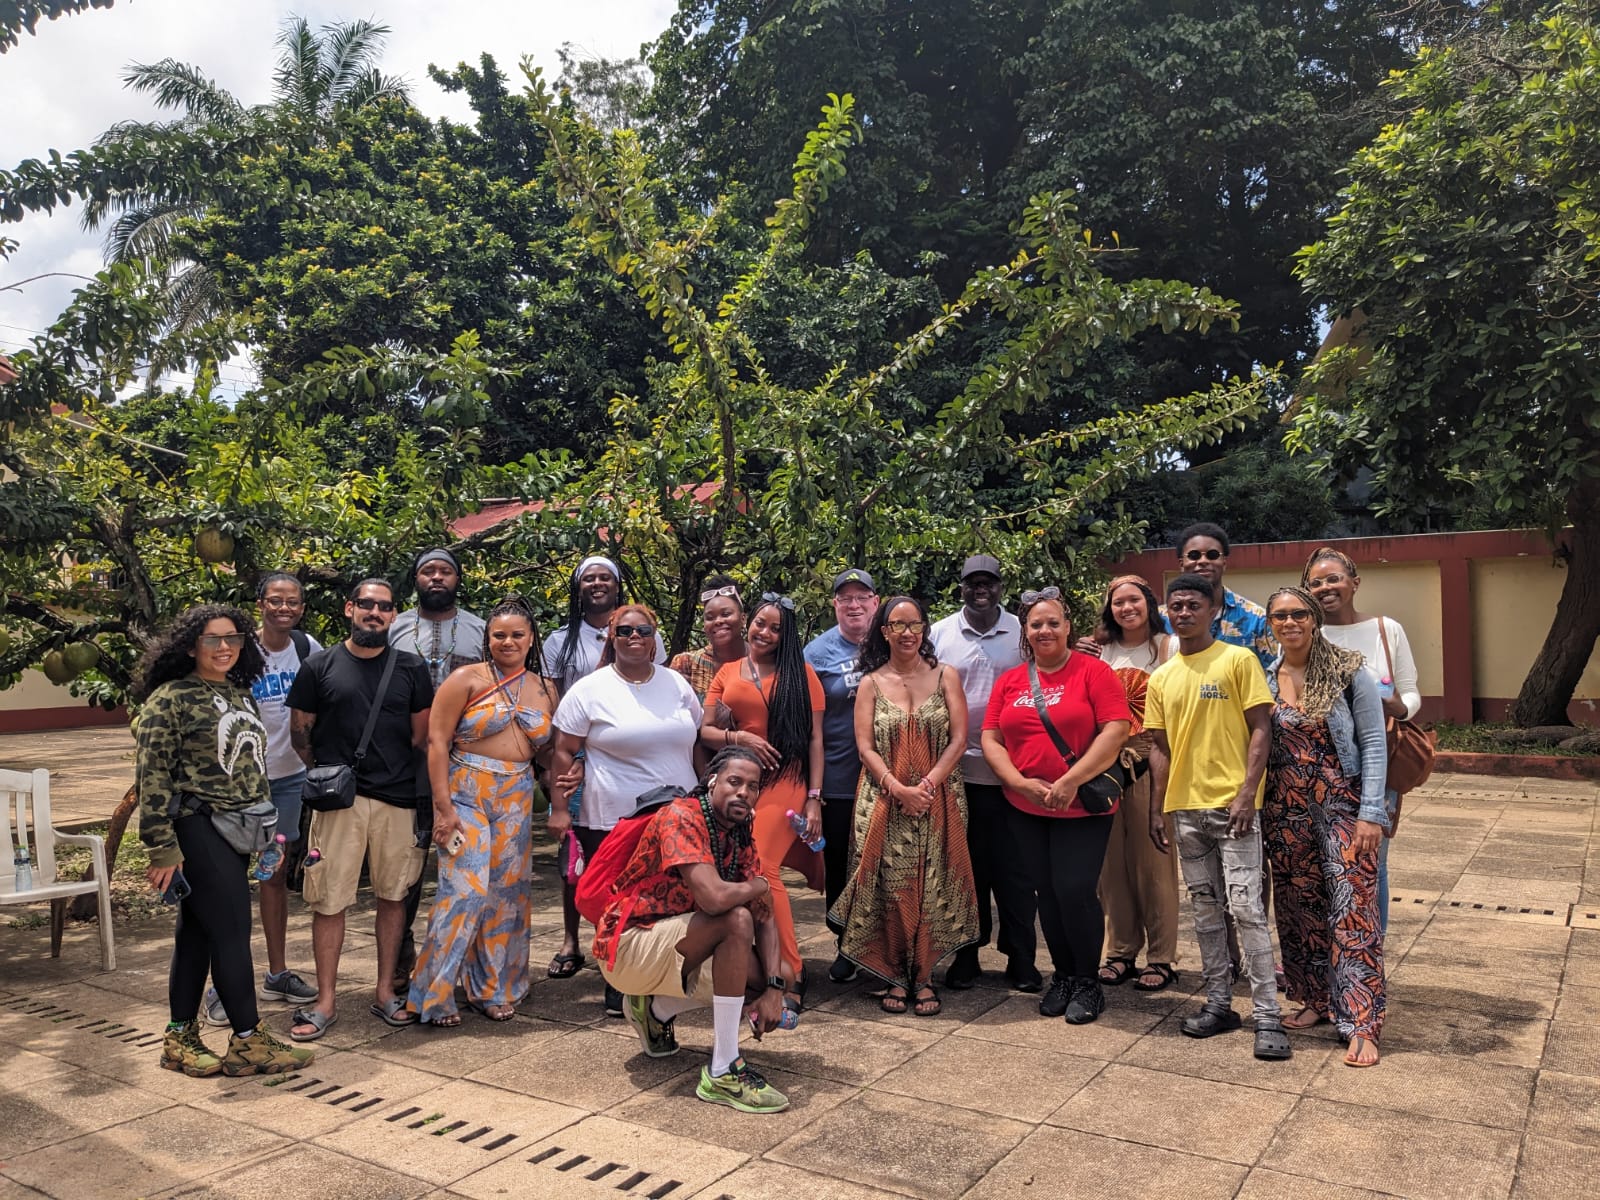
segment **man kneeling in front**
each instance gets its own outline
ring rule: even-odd
[[[748,1019],[757,1038],[779,1025],[784,992],[778,932],[750,828],[763,768],[752,751],[733,746],[717,754],[700,786],[648,816],[633,853],[612,884],[610,899],[598,923],[593,952],[606,981],[625,995],[625,1016],[637,1031],[646,1054],[661,1058],[678,1052],[673,1023],[681,1012],[709,1005],[713,1011],[713,1049],[696,1089],[699,1099],[752,1113],[779,1112],[790,1103],[739,1055],[739,1034]]]

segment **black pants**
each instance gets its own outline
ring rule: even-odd
[[[847,883],[855,801],[853,797],[824,797],[822,808],[822,829],[826,842],[822,852],[825,872],[825,911],[829,911]],[[842,937],[842,929],[836,932],[836,941]]]
[[[190,896],[181,902],[177,919],[174,951],[169,970],[169,1009],[172,1022],[186,1022],[196,1018],[209,974],[235,1031],[254,1029],[259,1019],[251,950],[253,914],[248,879],[248,858],[229,846],[206,815],[194,813],[178,817],[173,825],[183,857],[182,871],[192,891]]]
[[[1104,915],[1098,896],[1098,883],[1114,819],[1113,815],[1058,818],[1030,815],[1008,805],[1008,821],[1022,881],[1036,893],[1040,922],[1056,974],[1064,978],[1095,976],[1105,935]],[[1031,926],[1026,935],[1030,957],[1034,942]]]
[[[979,918],[979,945],[989,945],[992,938],[1001,954],[1031,966],[1035,950],[1034,924],[1037,908],[1035,893],[1018,868],[1009,816],[1012,808],[998,785],[968,783],[965,787],[968,805],[967,842],[973,871]],[[976,960],[977,948],[962,951]]]
[[[428,857],[434,848],[431,840],[423,847],[424,859],[416,880],[407,893],[405,900],[405,922],[398,960],[398,964],[403,967],[407,962],[414,963],[416,958],[415,940],[413,930],[418,914],[428,862]],[[418,803],[432,803],[425,800]]]

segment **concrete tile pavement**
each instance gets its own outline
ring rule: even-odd
[[[1410,799],[1391,861],[1396,896],[1388,948],[1391,1006],[1380,1067],[1352,1072],[1326,1027],[1297,1035],[1290,1063],[1256,1063],[1247,1031],[1196,1043],[1177,1032],[1199,980],[1187,915],[1180,987],[1151,996],[1113,988],[1102,1020],[1080,1029],[1038,1017],[1035,999],[1006,992],[991,952],[978,990],[944,993],[946,1012],[935,1018],[881,1015],[864,986],[825,983],[829,948],[816,898],[797,904],[815,982],[802,1026],[749,1051],[795,1103],[786,1114],[750,1118],[695,1101],[692,1087],[711,1037],[705,1016],[685,1014],[678,1058],[647,1060],[627,1027],[600,1014],[601,979],[591,965],[570,982],[543,978],[558,919],[548,846],[538,848],[532,990],[512,1022],[496,1025],[467,1012],[459,1031],[391,1030],[365,1012],[375,963],[370,914],[352,916],[340,981],[341,1015],[311,1068],[287,1079],[191,1080],[156,1067],[171,930],[162,920],[118,929],[120,970],[101,974],[92,929],[72,928],[60,960],[49,960],[46,930],[0,928],[0,1197],[193,1196],[243,1199],[305,1186],[326,1197],[498,1197],[761,1198],[1010,1197],[1079,1184],[1107,1197],[1557,1197],[1600,1169],[1600,927],[1584,927],[1582,895],[1594,888],[1596,789],[1444,776]],[[309,973],[308,919],[296,903],[290,923],[290,960]],[[287,1013],[268,1003],[268,1018],[282,1028]],[[1540,873],[1554,863],[1577,879]]]

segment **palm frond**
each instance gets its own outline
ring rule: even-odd
[[[168,331],[172,333],[185,333],[190,332],[221,311],[224,306],[221,290],[215,275],[207,268],[195,263],[188,263],[172,274],[164,290]]]
[[[347,110],[356,110],[380,101],[390,99],[409,101],[409,90],[403,77],[383,75],[375,66],[351,79],[339,100],[340,107]]]
[[[280,52],[274,71],[275,93],[275,107],[298,114],[305,119],[313,119],[321,109],[323,83],[319,62],[319,41],[304,17],[290,17],[285,20],[277,40]]]
[[[193,205],[138,196],[129,198],[129,205],[108,229],[104,245],[107,262],[122,262],[136,259],[155,264],[170,260],[172,239],[181,220],[199,215],[201,210]]]
[[[375,68],[390,30],[387,25],[368,19],[324,26],[321,31],[322,65],[326,87],[325,98],[330,105],[352,107],[349,95]]]
[[[124,82],[131,90],[151,95],[160,109],[180,109],[184,114],[213,124],[228,125],[243,112],[243,107],[231,93],[204,75],[197,67],[168,58],[153,64],[133,64],[122,73]]]

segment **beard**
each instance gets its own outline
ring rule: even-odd
[[[442,612],[447,611],[455,606],[457,598],[458,589],[449,589],[421,590],[418,595],[418,604],[421,609],[432,612]]]
[[[388,641],[388,629],[382,629],[373,630],[361,627],[354,627],[351,631],[351,639],[358,647],[367,648],[380,648],[386,646]]]

